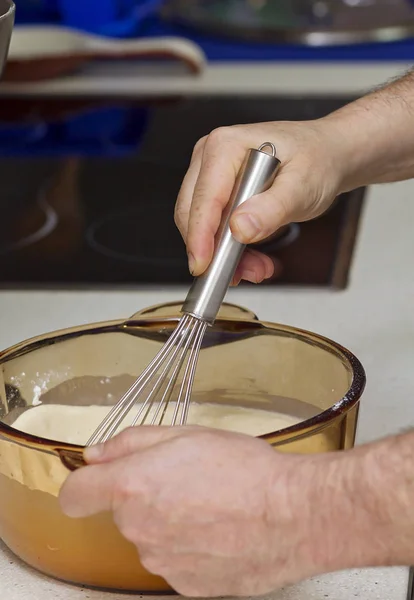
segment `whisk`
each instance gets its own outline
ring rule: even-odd
[[[173,406],[170,425],[184,425],[187,421],[193,384],[200,350],[207,327],[213,325],[244,250],[245,246],[234,239],[229,226],[230,217],[234,210],[249,198],[270,188],[280,166],[273,143],[266,142],[257,149],[249,149],[239,173],[229,201],[216,236],[214,256],[207,270],[193,282],[182,308],[182,316],[176,328],[162,348],[134,383],[113,407],[88,441],[87,446],[106,441],[116,433],[132,409],[136,406],[136,413],[130,425],[162,425],[169,405]],[[175,402],[171,404],[172,393],[181,374],[182,377]]]

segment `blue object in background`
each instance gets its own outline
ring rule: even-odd
[[[143,106],[125,107],[112,106],[89,109],[73,115],[48,122],[42,121],[18,124],[14,123],[0,122],[0,156],[66,156],[74,154],[82,156],[96,156],[119,157],[135,153],[141,144],[149,119],[149,109]]]
[[[1,123],[0,121],[0,153],[17,150],[19,153],[19,149],[23,147],[30,146],[44,139],[47,132],[47,126],[45,123],[27,124],[17,124]]]
[[[146,19],[155,15],[164,0],[17,0],[18,8],[16,18],[16,23],[50,23],[63,25],[100,35],[107,35],[113,37],[126,37],[136,35]]]
[[[105,25],[116,20],[117,16],[118,8],[115,4],[115,0],[99,0],[99,4],[94,0],[57,0],[62,20],[67,26],[82,29],[86,29],[90,31],[96,31],[100,29]],[[122,0],[116,4],[123,4]]]
[[[58,5],[60,14],[65,25],[98,34],[119,37],[123,37],[137,33],[141,24],[159,9],[164,0],[55,0]]]

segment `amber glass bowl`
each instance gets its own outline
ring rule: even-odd
[[[61,513],[58,503],[59,490],[70,470],[82,465],[82,447],[28,435],[13,428],[14,421],[23,412],[40,403],[70,405],[113,404],[129,386],[161,347],[177,324],[180,304],[158,306],[144,310],[129,319],[77,327],[44,335],[19,344],[0,353],[0,536],[9,548],[27,563],[45,573],[72,583],[107,589],[158,593],[171,591],[165,581],[146,572],[141,565],[135,548],[120,535],[108,514],[77,520],[69,519]],[[225,304],[214,327],[208,329],[197,370],[193,398],[197,401],[258,408],[296,416],[302,420],[299,424],[266,434],[262,437],[280,452],[313,453],[351,448],[354,443],[359,402],[365,383],[364,369],[354,355],[334,342],[312,333],[281,325],[261,322],[247,309]]]

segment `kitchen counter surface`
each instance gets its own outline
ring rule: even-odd
[[[158,63],[150,65],[138,62],[132,63],[118,61],[113,63],[94,63],[83,68],[74,74],[58,79],[33,83],[0,83],[0,96],[23,94],[27,96],[44,96],[42,95],[73,97],[78,96],[133,97],[151,97],[176,96],[182,94],[199,95],[252,94],[263,95],[268,94],[293,95],[357,95],[388,80],[406,71],[411,65],[399,62],[367,63],[310,63],[305,66],[301,63],[290,62],[268,63],[254,62],[250,63],[226,62],[212,63],[199,75],[191,75],[179,65]]]
[[[254,287],[231,290],[227,300],[247,306],[258,314],[261,319],[273,320],[315,331],[332,338],[353,350],[362,361],[367,371],[368,383],[361,407],[358,442],[362,443],[400,430],[414,424],[413,392],[414,388],[414,372],[412,368],[414,331],[413,311],[414,291],[413,263],[414,249],[414,182],[371,188],[358,243],[350,288],[343,292],[325,291],[282,290]],[[78,324],[130,315],[142,307],[161,302],[184,298],[186,289],[144,289],[134,291],[114,292],[0,292],[0,347],[4,348],[16,342],[43,332]],[[322,577],[271,595],[268,600],[406,600],[408,574],[406,569],[394,568],[346,572]],[[330,66],[318,71],[281,66],[275,75],[270,91],[277,89],[284,93],[296,91],[311,93],[355,93],[375,85],[404,70],[405,66],[393,64],[377,67]],[[138,596],[109,594],[69,586],[45,577],[29,569],[0,545],[0,597],[9,600],[42,600],[48,598],[55,600],[129,600]],[[41,84],[51,92],[74,90],[72,77],[50,84]],[[105,81],[120,93],[128,89],[133,77],[116,87],[108,76]],[[90,90],[99,88],[98,75],[96,80],[83,79],[82,85]],[[0,94],[8,94],[14,86],[1,85]],[[216,74],[214,80],[217,94],[223,91]],[[151,87],[146,79],[141,81],[143,92]],[[36,88],[26,88],[27,93],[36,93]],[[227,87],[238,87],[234,82]],[[222,69],[220,78],[225,81]]]

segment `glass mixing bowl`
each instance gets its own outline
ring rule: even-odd
[[[170,304],[145,309],[128,320],[113,321],[72,328],[36,337],[0,353],[0,536],[8,547],[24,561],[43,572],[65,581],[105,589],[160,593],[171,591],[165,581],[146,572],[140,563],[135,547],[124,539],[116,528],[109,513],[78,520],[65,517],[59,509],[58,493],[70,470],[82,466],[82,447],[25,434],[13,428],[13,423],[20,414],[39,404],[84,405],[113,404],[129,386],[158,351],[178,322],[180,304]],[[359,402],[365,383],[364,369],[354,355],[334,342],[315,334],[278,324],[260,322],[248,309],[225,304],[214,327],[208,329],[198,364],[193,397],[196,401],[263,409],[298,417],[301,423],[261,436],[281,452],[314,453],[350,448],[354,444]]]

